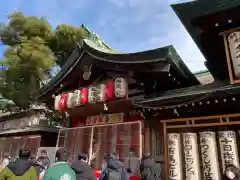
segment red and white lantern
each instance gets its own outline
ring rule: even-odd
[[[75,90],[73,93],[71,100],[72,102],[73,107],[80,106],[81,104],[81,91],[79,90]]]
[[[104,84],[100,84],[97,88],[96,99],[97,102],[105,102],[106,100],[106,86]]]
[[[88,88],[83,88],[81,91],[81,104],[85,104],[83,105],[88,104]]]
[[[110,81],[106,84],[106,100],[108,100],[109,101],[114,99],[114,81],[112,80]]]
[[[67,109],[67,104],[68,94],[66,93],[61,96],[59,106],[60,110],[64,110]]]
[[[118,78],[116,79],[115,79],[114,83],[115,93],[115,97],[118,98],[123,98],[127,96],[127,83],[125,79],[123,78]]]
[[[89,87],[88,92],[88,103],[92,104],[96,103],[96,100],[97,96],[96,98],[97,94],[97,90],[98,91],[96,87]]]
[[[54,109],[56,110],[60,110],[60,106],[58,105],[60,105],[61,95],[57,95],[56,97],[55,95],[54,104]]]

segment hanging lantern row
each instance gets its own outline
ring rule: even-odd
[[[60,95],[55,96],[54,105],[55,110],[66,110],[66,109],[84,105],[89,104],[93,104],[103,102],[111,101],[117,99],[126,98],[128,93],[126,92],[128,91],[127,84],[126,80],[123,78],[118,78],[110,81],[105,84],[101,84],[97,86],[93,86],[86,88],[78,89],[72,92],[64,93]]]
[[[211,101],[206,101],[202,102],[204,101],[195,102],[197,101],[193,102],[186,102],[185,104],[181,104],[170,106],[154,107],[141,106],[141,107],[139,106],[140,109],[136,110],[139,112],[149,112],[159,110],[170,109],[174,109],[184,107],[193,107],[197,105],[201,105],[200,106],[205,104],[210,105],[212,102],[212,104],[225,103],[229,101],[236,101],[236,99],[237,98],[233,97],[232,98],[227,100],[226,98],[222,99],[221,101],[216,99],[217,100]]]

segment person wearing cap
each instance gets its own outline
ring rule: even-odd
[[[29,159],[30,155],[30,151],[28,150],[23,149],[19,151],[19,159],[15,161],[9,163],[0,173],[0,179],[9,180],[38,180],[38,177],[36,169],[32,162]]]
[[[43,178],[43,180],[76,180],[76,175],[74,171],[72,169],[68,164],[67,162],[68,158],[68,152],[64,149],[59,149],[56,153],[56,162],[52,167],[47,170]]]

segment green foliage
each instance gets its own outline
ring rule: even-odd
[[[10,46],[13,46],[21,43],[21,39],[29,40],[34,37],[39,37],[44,40],[46,46],[47,46],[52,50],[54,54],[56,59],[56,63],[61,66],[62,66],[70,55],[77,43],[81,40],[88,35],[84,28],[80,27],[74,27],[70,25],[66,25],[62,24],[57,26],[54,32],[51,26],[46,19],[33,16],[26,16],[21,12],[14,12],[9,15],[9,23],[0,25],[0,38],[3,44]]]
[[[64,64],[67,59],[71,54],[77,43],[81,41],[85,36],[86,38],[86,34],[83,28],[77,28],[70,25],[58,25],[56,28],[55,33],[54,35],[50,37],[47,41],[48,45],[52,50],[56,56],[57,58],[57,63],[60,67]]]
[[[4,55],[4,59],[0,63],[8,66],[8,70],[5,72],[0,72],[0,93],[5,98],[13,101],[15,105],[21,109],[27,109],[34,101],[41,84],[50,78],[50,73],[53,66],[56,65],[63,66],[78,42],[88,35],[85,29],[81,27],[74,27],[70,25],[58,25],[54,31],[46,19],[33,16],[26,16],[21,12],[14,12],[9,15],[9,22],[5,24],[0,24],[0,39],[2,43],[8,47]]]
[[[13,101],[16,105],[22,109],[27,109],[34,100],[41,85],[41,82],[45,80],[50,73],[51,68],[54,64],[55,59],[51,50],[49,47],[45,46],[44,41],[38,37],[34,37],[28,40],[24,40],[19,44],[8,48],[5,53],[5,57],[3,63],[8,66],[8,70],[4,74],[1,79],[0,91],[3,96],[4,97]]]
[[[19,44],[20,42],[17,36],[22,37],[26,39],[30,39],[33,37],[39,37],[45,40],[49,38],[53,35],[52,27],[51,26],[47,21],[46,19],[32,16],[26,16],[21,12],[13,12],[13,13],[9,15],[9,23],[7,24],[1,24],[0,29],[0,37],[3,44],[11,46],[14,45]]]

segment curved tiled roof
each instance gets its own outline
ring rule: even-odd
[[[122,53],[112,49],[101,41],[94,39],[95,40],[89,39],[85,39],[78,44],[64,65],[59,73],[54,77],[45,85],[40,89],[40,95],[46,94],[50,90],[61,83],[66,76],[70,73],[73,68],[86,60],[86,57],[84,61],[85,55],[92,57],[96,61],[98,65],[101,64],[107,63],[111,66],[122,65],[126,64],[133,65],[157,63],[164,63],[171,64],[176,70],[179,74],[187,79],[193,83],[191,84],[200,84],[196,78],[190,71],[177,53],[172,45],[164,47],[146,51],[133,53]]]

